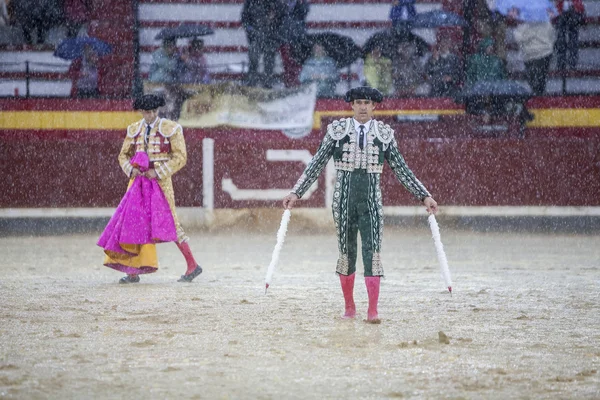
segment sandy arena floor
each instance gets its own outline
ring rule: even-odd
[[[264,278],[275,242],[275,233],[191,233],[191,245],[206,272],[190,285],[175,282],[184,269],[184,261],[174,244],[158,245],[161,269],[135,285],[117,285],[119,273],[101,266],[102,251],[94,245],[98,234],[48,237],[0,237],[0,398],[31,399],[324,399],[402,398],[427,399],[599,399],[600,395],[600,236],[448,232],[440,227],[454,281],[454,297],[444,290],[430,233],[424,229],[400,230],[386,227],[383,256],[386,278],[382,283],[380,307],[381,325],[365,325],[367,298],[363,280],[358,278],[355,293],[360,316],[355,320],[341,320],[343,300],[334,268],[338,252],[334,234],[289,233],[268,296],[264,292]],[[447,335],[449,343],[440,343],[440,331]]]

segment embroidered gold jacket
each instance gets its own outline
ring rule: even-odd
[[[130,176],[133,169],[130,160],[136,152],[143,151],[147,153],[150,161],[157,174],[159,179],[165,179],[170,177],[184,166],[187,160],[187,155],[185,142],[181,125],[173,121],[160,117],[148,135],[146,135],[147,125],[143,119],[128,126],[126,136],[118,158],[120,166],[126,175]]]

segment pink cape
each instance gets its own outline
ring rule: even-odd
[[[176,241],[177,235],[173,216],[167,200],[156,179],[150,179],[143,176],[137,176],[133,181],[99,239],[97,244],[105,250],[125,254],[131,254],[122,248],[121,244],[149,244]],[[139,152],[131,159],[131,164],[138,167],[143,172],[148,170],[149,163],[147,153]]]

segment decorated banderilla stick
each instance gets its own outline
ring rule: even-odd
[[[291,213],[289,209],[286,209],[283,214],[279,229],[277,233],[277,242],[274,249],[272,254],[272,258],[269,266],[267,272],[265,280],[265,295],[270,284],[275,268],[278,263],[281,250],[284,242],[288,224],[291,216]]]
[[[441,270],[441,274],[444,281],[450,293],[452,294],[452,283],[448,263],[441,239],[439,228],[434,214],[430,214],[428,218],[429,225],[431,230],[433,239],[435,244],[437,255]]]

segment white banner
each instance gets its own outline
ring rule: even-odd
[[[179,122],[183,127],[212,127],[222,125],[253,129],[280,130],[293,130],[305,132],[309,132],[313,124],[313,117],[316,101],[316,85],[312,84],[292,89],[275,89],[271,90],[244,86],[232,83],[225,83],[213,85],[200,85],[192,87],[186,87],[186,91],[192,91],[193,95],[185,101],[182,107]]]

